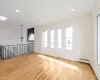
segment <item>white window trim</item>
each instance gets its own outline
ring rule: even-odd
[[[100,14],[98,14],[97,17],[97,64],[100,65],[99,61],[100,63],[99,58],[99,53],[98,46],[99,48],[98,42],[99,40],[98,35],[98,31],[99,33],[98,28],[99,24],[98,23],[98,19],[100,16]]]

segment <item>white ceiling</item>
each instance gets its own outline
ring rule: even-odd
[[[71,18],[76,16],[85,14],[91,11],[95,5],[96,0],[0,0],[0,16],[4,16],[8,17],[8,20],[5,22],[15,23],[22,24],[35,25],[44,24],[58,20],[64,19]],[[71,12],[72,7],[73,8],[76,10],[73,12]],[[16,9],[20,10],[19,14],[18,12],[17,14]],[[38,20],[40,21],[37,21]]]

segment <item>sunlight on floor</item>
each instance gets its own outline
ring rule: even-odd
[[[44,58],[48,60],[56,62],[67,67],[75,70],[78,71],[80,69],[78,67],[70,64],[59,61],[52,58],[46,57],[48,56],[38,55],[39,57]],[[51,66],[53,66],[52,63]]]

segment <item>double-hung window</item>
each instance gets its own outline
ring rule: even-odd
[[[55,38],[54,34],[54,30],[51,30],[50,33],[50,47],[53,48],[54,48],[54,36]]]
[[[58,43],[57,47],[60,48],[61,48],[61,44],[62,38],[61,39],[62,35],[62,30],[60,29],[58,29],[57,33],[58,39],[57,38],[58,42]]]
[[[44,43],[42,44],[44,44],[44,48],[48,47],[48,31],[44,31],[43,34],[43,39]]]
[[[66,49],[68,50],[72,50],[72,38],[73,34],[72,36],[73,32],[73,31],[72,27],[68,27],[67,29],[66,27]]]

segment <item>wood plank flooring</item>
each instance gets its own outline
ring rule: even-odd
[[[0,61],[0,80],[96,80],[96,77],[92,69],[89,64],[81,63],[67,60],[51,57],[39,54],[33,53],[29,54],[26,55],[22,56],[21,56],[11,59],[3,61]]]

